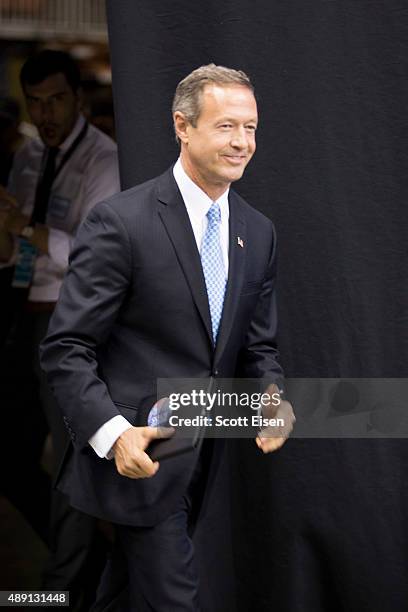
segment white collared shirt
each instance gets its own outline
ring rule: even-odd
[[[186,174],[179,157],[173,169],[173,174],[185,204],[199,252],[201,251],[201,245],[208,224],[207,213],[213,203],[212,199]],[[89,439],[89,443],[99,457],[112,458],[111,448],[122,433],[133,426],[121,415],[117,415],[101,426],[93,436]],[[217,200],[221,211],[220,234],[220,240],[226,276],[228,275],[229,261],[228,251],[229,247],[229,205],[228,198],[229,188]]]
[[[214,201],[186,174],[179,157],[173,169],[173,174],[180,191],[188,213],[199,252],[201,252],[201,244],[208,224],[207,213]],[[229,189],[228,189],[216,200],[220,207],[221,214],[220,231],[220,240],[226,276],[228,276],[229,259],[228,255],[229,243],[229,206],[228,199]]]
[[[98,202],[120,191],[120,185],[116,143],[106,135],[92,125],[88,125],[87,133],[54,181],[51,191],[46,220],[46,224],[49,230],[48,239],[48,254],[40,253],[36,258],[32,285],[29,292],[29,300],[39,302],[57,301],[62,281],[68,266],[68,258],[77,229],[92,207]],[[34,206],[36,187],[43,168],[45,146],[41,139],[37,138],[28,142],[16,153],[8,185],[8,189],[16,198],[22,212],[30,217]],[[66,152],[80,133],[85,123],[84,117],[80,114],[72,131],[59,148],[56,160],[57,169]],[[17,247],[14,255],[7,265],[13,265],[16,259]]]

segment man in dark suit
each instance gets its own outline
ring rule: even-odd
[[[59,486],[69,497],[73,507],[116,524],[118,540],[127,560],[131,595],[128,610],[198,610],[198,580],[187,525],[198,482],[205,473],[208,486],[220,459],[221,442],[215,441],[209,459],[209,446],[157,463],[150,459],[147,446],[162,434],[158,429],[147,425],[149,412],[156,399],[157,378],[231,378],[235,376],[262,379],[272,395],[283,372],[278,364],[276,344],[275,273],[276,240],[272,223],[229,188],[241,175],[256,149],[257,107],[251,83],[245,73],[210,64],[194,71],[178,84],[173,104],[174,127],[181,150],[177,164],[161,176],[122,193],[94,207],[78,233],[67,276],[42,349],[42,363],[60,405],[72,442],[59,477]],[[264,453],[279,449],[292,425],[292,415],[284,437],[278,438],[260,434],[255,441]]]

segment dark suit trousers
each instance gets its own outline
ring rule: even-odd
[[[116,546],[105,570],[98,593],[97,602],[91,612],[199,612],[199,579],[194,557],[192,534],[203,504],[212,454],[212,440],[204,440],[195,472],[187,490],[172,513],[164,520],[152,527],[140,527],[116,525]]]

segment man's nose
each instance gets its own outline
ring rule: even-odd
[[[43,121],[47,121],[52,120],[53,116],[53,110],[52,105],[51,103],[47,101],[43,101],[41,104],[41,113]]]
[[[244,149],[242,148],[247,148],[248,144],[247,135],[244,127],[240,128],[236,128],[233,132],[231,136],[231,146],[235,148]]]

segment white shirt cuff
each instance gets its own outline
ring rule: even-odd
[[[112,459],[114,455],[112,448],[114,444],[123,432],[132,427],[131,423],[125,419],[122,415],[117,415],[102,425],[92,437],[88,441],[88,442],[95,452],[100,458]]]

